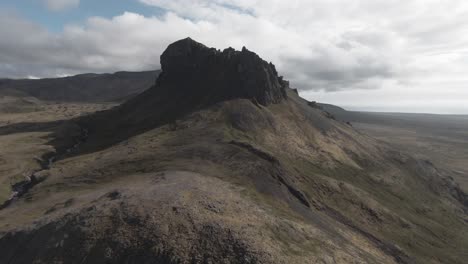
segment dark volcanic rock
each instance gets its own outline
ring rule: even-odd
[[[160,88],[160,92],[171,97],[175,96],[188,98],[196,104],[206,105],[226,100],[238,98],[252,99],[263,105],[277,103],[286,98],[286,90],[289,86],[288,82],[279,77],[274,65],[263,60],[256,54],[244,48],[240,52],[230,48],[221,51],[207,47],[189,38],[172,43],[161,56],[162,73],[158,79],[156,86]]]

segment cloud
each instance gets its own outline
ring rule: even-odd
[[[72,25],[66,26],[62,33],[52,33],[40,26],[14,15],[3,14],[0,18],[0,33],[4,36],[0,40],[0,76],[11,77],[23,77],[29,75],[39,76],[43,77],[65,75],[86,72],[106,72],[120,70],[138,70],[159,68],[159,56],[167,45],[174,40],[187,35],[197,26],[189,20],[185,20],[170,13],[161,18],[146,18],[140,15],[132,13],[125,13],[110,20],[98,17],[89,18],[85,26]]]
[[[63,11],[78,7],[80,3],[80,0],[44,0],[44,3],[49,10],[52,11],[56,12]]]
[[[462,48],[468,44],[467,29],[464,25],[468,22],[468,4],[460,0],[452,0],[444,2],[436,0],[394,0],[390,1],[378,0],[299,0],[292,1],[250,0],[199,0],[195,1],[177,0],[140,0],[141,2],[169,10],[195,21],[208,21],[221,26],[222,30],[231,29],[239,42],[251,47],[265,57],[274,61],[282,73],[291,80],[292,84],[303,90],[325,90],[330,91],[378,88],[387,83],[393,83],[417,85],[417,79],[427,78],[427,74],[436,75],[443,79],[453,74],[454,69],[463,65],[457,57],[462,56],[460,52],[451,53]]]
[[[120,70],[137,70],[159,68],[159,56],[168,44],[176,40],[189,36],[210,46],[225,48],[229,46],[239,49],[244,46],[258,53],[263,58],[276,64],[280,73],[290,80],[292,85],[300,90],[331,91],[400,87],[427,86],[430,81],[450,85],[450,80],[464,81],[467,63],[468,29],[464,26],[468,21],[468,5],[465,1],[451,0],[444,2],[433,0],[391,0],[298,0],[292,1],[262,0],[139,0],[144,4],[158,7],[166,11],[162,16],[146,17],[138,14],[127,12],[109,19],[100,17],[91,17],[83,25],[66,25],[61,33],[52,33],[40,26],[16,16],[4,15],[0,16],[0,76],[16,77],[29,76],[53,76],[86,72],[106,72]]]

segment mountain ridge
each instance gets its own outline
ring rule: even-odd
[[[2,79],[0,82],[0,95],[10,95],[22,97],[33,97],[42,101],[63,102],[109,102],[119,100],[139,93],[153,84],[160,70],[155,71],[131,72],[122,71],[111,73],[98,74],[92,73],[81,74],[73,76],[58,78],[32,79]]]

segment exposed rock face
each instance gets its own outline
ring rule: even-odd
[[[274,65],[263,60],[256,54],[244,48],[240,52],[230,48],[221,51],[207,47],[189,38],[172,43],[161,56],[162,73],[158,79],[156,85],[164,95],[188,98],[194,103],[204,105],[231,99],[240,98],[251,99],[263,105],[277,103],[286,98],[286,90],[289,86],[288,82],[279,77]]]

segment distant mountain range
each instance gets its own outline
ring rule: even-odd
[[[99,102],[122,101],[143,91],[153,85],[160,71],[146,71],[142,72],[118,72],[111,74],[83,74],[69,77],[59,78],[35,79],[21,79],[17,80],[11,79],[0,79],[0,96],[29,97],[33,97],[43,101],[70,102]]]

